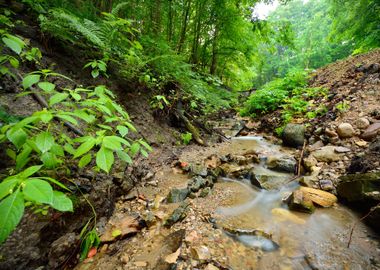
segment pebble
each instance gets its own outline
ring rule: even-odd
[[[337,131],[337,132],[340,138],[349,138],[353,136],[354,134],[354,130],[351,124],[347,123],[342,123],[338,126]]]

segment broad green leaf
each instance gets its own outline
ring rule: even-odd
[[[54,138],[51,133],[46,131],[47,132],[43,132],[36,136],[35,141],[36,145],[42,153],[49,151],[54,144]]]
[[[8,48],[9,48],[17,54],[20,54],[22,50],[22,46],[19,43],[12,39],[7,37],[3,37],[2,39],[4,43],[5,43]]]
[[[73,92],[69,94],[73,97],[71,98],[75,99],[76,101],[80,101],[81,100],[81,96],[78,94]]]
[[[140,149],[141,154],[145,157],[147,158],[149,155],[144,149]]]
[[[103,105],[99,105],[97,106],[100,110],[100,111],[109,115],[112,116],[112,111],[107,108],[107,107]]]
[[[52,92],[55,89],[56,85],[52,83],[48,82],[39,82],[38,85],[43,91],[48,93]]]
[[[29,157],[32,151],[32,149],[28,144],[24,144],[23,149],[21,153],[17,155],[16,160],[16,170],[20,170],[21,169],[29,162],[30,158],[31,157]]]
[[[121,159],[120,160],[124,161],[130,164],[132,164],[132,162],[133,162],[131,158],[125,151],[119,150],[117,151],[116,152],[117,156]]]
[[[50,152],[44,152],[40,157],[41,160],[46,168],[50,169],[55,168],[59,163],[59,161],[56,157],[56,155]]]
[[[22,172],[19,174],[21,178],[25,179],[39,171],[42,167],[42,165],[38,165],[36,166],[32,166],[26,169]]]
[[[54,94],[54,95],[50,97],[49,102],[49,106],[52,106],[56,104],[61,102],[66,99],[69,95],[68,93],[58,93]]]
[[[19,67],[19,62],[16,58],[12,57],[9,59],[9,61],[12,67],[17,68]]]
[[[99,127],[103,129],[112,131],[113,130],[111,126],[104,125],[102,124],[98,124]]]
[[[49,177],[32,177],[28,179],[39,179],[46,180],[50,182],[55,184],[63,189],[67,190],[67,191],[71,192],[71,190],[69,189],[64,185],[60,182],[53,178]]]
[[[114,138],[119,138],[115,136],[105,136],[103,140],[102,145],[103,146],[111,150],[122,150],[122,147],[120,141]]]
[[[97,69],[93,69],[95,70],[92,70],[91,74],[93,78],[97,78],[99,75],[99,70]]]
[[[88,140],[81,144],[75,151],[74,158],[76,158],[85,154],[91,150],[94,146],[96,142],[95,138],[91,137]]]
[[[24,211],[24,200],[22,195],[19,190],[17,190],[9,196],[0,202],[0,243],[4,242],[11,232],[13,231],[20,221],[23,215]]]
[[[78,125],[78,123],[76,119],[66,114],[65,114],[59,113],[61,114],[57,114],[56,117],[60,118],[75,125]]]
[[[68,153],[72,155],[74,155],[76,151],[71,144],[67,143],[64,145],[64,150]]]
[[[8,139],[19,149],[23,146],[26,141],[27,137],[27,134],[23,129],[19,128],[17,129],[13,128],[9,130],[8,131],[6,134]]]
[[[147,143],[143,140],[141,138],[138,142],[145,147],[148,151],[152,151],[152,147]]]
[[[42,122],[46,123],[50,122],[53,118],[53,114],[49,111],[45,110],[47,109],[42,109],[44,110],[35,113],[34,115],[39,117],[40,118]]]
[[[131,130],[134,132],[137,132],[136,128],[130,123],[128,122],[123,123]]]
[[[51,147],[50,152],[56,155],[57,156],[63,157],[65,156],[63,147],[59,144],[56,143]]]
[[[124,126],[118,125],[117,128],[118,131],[122,137],[126,136],[127,135],[129,130],[128,128]]]
[[[2,199],[9,194],[12,193],[13,189],[19,181],[19,178],[15,177],[9,177],[11,178],[4,179],[0,184],[0,200]]]
[[[53,202],[53,190],[50,184],[47,182],[43,180],[39,179],[29,179],[24,182],[23,192],[24,196],[30,200],[34,201],[38,203],[52,204]]]
[[[96,163],[98,167],[108,173],[109,173],[110,170],[114,162],[114,156],[113,151],[108,149],[104,147],[101,147],[99,151],[97,152],[96,157]]]
[[[50,205],[55,209],[64,212],[68,211],[72,212],[73,210],[73,206],[72,202],[64,193],[57,191],[53,191],[53,203]]]
[[[24,78],[22,83],[23,87],[25,90],[29,88],[33,85],[39,82],[40,80],[40,75],[35,74],[32,74],[28,75]]]
[[[135,156],[138,152],[140,149],[140,144],[136,142],[134,142],[131,146],[130,148],[130,152],[132,156]]]
[[[87,154],[85,155],[80,159],[78,164],[79,168],[83,168],[88,165],[91,161],[92,160],[92,156],[91,154]]]
[[[16,152],[13,150],[9,148],[7,150],[6,148],[6,153],[12,160],[16,160]]]
[[[97,118],[94,115],[90,114],[89,114],[86,112],[82,110],[75,110],[74,113],[75,116],[83,120],[88,123],[92,123]]]
[[[130,147],[131,146],[129,142],[125,139],[121,137],[117,136],[109,136],[113,138],[113,140],[118,141],[123,144],[127,146],[128,147]]]

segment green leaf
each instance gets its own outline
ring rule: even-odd
[[[68,93],[58,93],[54,94],[54,95],[50,97],[49,102],[49,106],[52,106],[56,104],[61,102],[66,99],[69,95]]]
[[[19,181],[19,178],[17,177],[11,177],[4,179],[0,184],[0,200],[2,199],[9,194],[12,193],[13,189]]]
[[[114,162],[114,156],[113,151],[108,149],[104,147],[101,147],[99,151],[97,152],[96,157],[96,163],[98,167],[108,173],[109,173],[110,170]]]
[[[46,123],[50,122],[53,118],[53,114],[49,111],[46,110],[46,108],[42,109],[44,110],[34,113],[34,116],[36,116],[40,118],[42,122]]]
[[[19,190],[17,190],[9,196],[0,202],[0,243],[4,242],[11,232],[13,231],[20,221],[23,215],[24,211],[24,200],[22,195]]]
[[[76,151],[71,144],[67,143],[64,145],[64,150],[69,153],[69,154],[74,155]]]
[[[134,132],[137,132],[136,128],[130,123],[128,122],[123,123],[131,130]]]
[[[119,137],[113,136],[105,136],[103,140],[102,145],[103,146],[111,150],[122,150],[122,148],[121,144],[119,140],[116,139]]]
[[[110,126],[105,125],[101,124],[96,125],[103,129],[112,131],[112,127]]]
[[[71,200],[63,193],[58,191],[54,191],[53,194],[53,203],[50,205],[55,209],[64,212],[68,211],[72,212],[73,210],[73,205]]]
[[[112,237],[116,238],[117,237],[121,235],[122,234],[121,230],[117,229],[116,229],[112,231]]]
[[[131,155],[134,156],[137,154],[140,149],[140,144],[136,142],[135,142],[131,145],[130,149]]]
[[[99,70],[97,69],[93,69],[95,70],[92,70],[91,74],[93,78],[97,78],[99,75]]]
[[[119,150],[117,151],[116,152],[117,156],[123,161],[128,163],[131,164],[133,163],[131,162],[133,162],[131,158],[125,151]]]
[[[23,129],[19,128],[17,129],[13,128],[9,130],[8,131],[6,134],[9,141],[11,141],[19,150],[25,143],[27,138],[27,134]]]
[[[73,92],[69,94],[73,97],[71,98],[75,99],[76,101],[80,101],[81,100],[81,96],[78,94]]]
[[[66,114],[64,114],[60,113],[62,114],[57,114],[56,117],[60,118],[75,125],[79,125],[78,124],[77,120],[70,116]]]
[[[76,149],[74,154],[74,158],[76,158],[90,151],[94,146],[96,142],[95,138],[91,137],[88,140],[83,143]]]
[[[32,166],[26,169],[22,172],[19,174],[21,178],[25,179],[39,171],[43,166],[42,165],[38,165],[36,166]]]
[[[118,131],[122,137],[126,136],[127,135],[129,130],[128,128],[124,126],[118,125],[117,128]]]
[[[48,82],[39,82],[38,85],[44,92],[48,93],[52,92],[55,89],[56,85],[52,83]]]
[[[149,155],[144,149],[140,149],[141,154],[145,157],[147,158]]]
[[[17,68],[19,67],[19,62],[16,58],[12,57],[9,59],[9,61],[12,67]]]
[[[21,169],[28,163],[30,159],[29,157],[32,151],[32,149],[28,144],[24,144],[23,149],[21,153],[17,155],[16,160],[16,170],[20,170]]]
[[[41,152],[44,153],[50,150],[51,148],[54,144],[54,138],[51,133],[46,131],[47,132],[43,132],[36,136],[35,141],[36,145]]]
[[[16,160],[16,152],[13,150],[9,148],[7,150],[6,148],[6,153],[12,160]]]
[[[97,118],[94,115],[90,114],[89,114],[86,112],[82,110],[75,110],[74,113],[75,116],[87,122],[88,123],[92,123]]]
[[[59,163],[59,161],[56,157],[56,155],[50,152],[44,152],[40,157],[41,160],[46,168],[50,169],[55,168]]]
[[[64,185],[55,179],[50,177],[32,177],[28,179],[40,179],[49,181],[55,184],[63,189],[67,190],[67,191],[71,192],[71,190],[69,189]]]
[[[8,48],[9,48],[17,54],[20,54],[22,50],[23,47],[19,43],[12,39],[7,37],[3,37],[2,40]]]
[[[58,156],[63,157],[65,156],[63,147],[60,145],[56,143],[51,147],[50,152]]]
[[[83,168],[88,165],[91,161],[92,160],[92,156],[91,154],[87,154],[85,155],[80,159],[78,164],[79,168]]]
[[[53,202],[53,190],[50,184],[47,182],[43,180],[39,179],[30,179],[24,182],[23,192],[24,196],[30,200],[34,201],[38,203],[52,204]]]
[[[39,82],[40,80],[40,75],[35,74],[32,74],[28,75],[24,78],[22,83],[23,87],[25,90],[29,88],[33,85]]]
[[[138,142],[145,147],[148,151],[152,151],[153,150],[151,146],[143,140],[141,138]]]

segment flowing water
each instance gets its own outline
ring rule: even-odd
[[[271,171],[264,166],[265,157],[269,155],[281,155],[284,150],[279,146],[273,145],[258,137],[242,137],[234,138],[230,147],[235,151],[239,149],[243,150],[248,149],[257,151],[263,161],[254,168],[255,174],[269,176],[276,180],[278,188],[274,190],[261,190],[251,185],[249,181],[243,181],[235,179],[225,178],[218,184],[221,188],[239,190],[238,194],[233,194],[237,198],[231,205],[220,207],[216,210],[218,225],[223,227],[228,235],[250,247],[257,248],[265,251],[260,261],[260,269],[377,269],[373,262],[380,259],[379,243],[370,237],[375,237],[368,228],[359,222],[355,230],[353,240],[349,248],[347,248],[351,226],[359,219],[353,212],[341,205],[337,205],[331,208],[319,208],[312,214],[304,214],[288,210],[282,199],[299,186],[293,181],[288,183],[293,175]],[[231,233],[234,229],[237,233]]]

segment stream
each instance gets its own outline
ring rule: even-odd
[[[233,138],[229,148],[234,152],[238,151],[253,150],[259,153],[261,162],[253,167],[254,175],[265,175],[274,183],[277,188],[269,190],[259,189],[254,186],[247,180],[223,178],[216,184],[222,189],[233,189],[235,198],[229,206],[218,207],[215,212],[218,224],[223,228],[229,228],[224,231],[236,240],[247,246],[264,250],[258,269],[376,269],[372,264],[373,256],[379,255],[378,244],[370,240],[374,236],[366,226],[359,222],[355,229],[355,235],[349,249],[347,247],[350,230],[354,223],[359,221],[357,215],[346,207],[338,204],[331,208],[319,208],[312,214],[301,213],[289,210],[283,199],[298,187],[296,181],[290,181],[293,174],[281,173],[270,170],[265,167],[265,157],[269,155],[281,155],[285,150],[279,146],[271,144],[260,137],[240,137]]]

